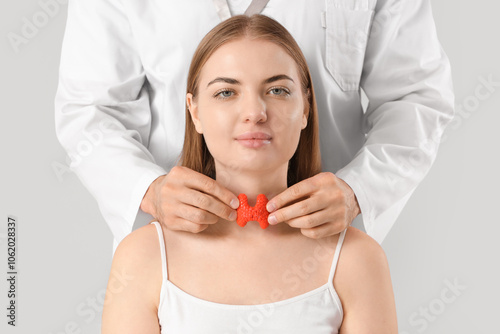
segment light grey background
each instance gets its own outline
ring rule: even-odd
[[[440,40],[451,61],[456,95],[457,117],[447,130],[434,165],[411,199],[383,244],[389,261],[397,308],[400,334],[427,333],[500,333],[497,317],[500,311],[499,228],[500,219],[494,213],[499,206],[500,166],[498,128],[500,121],[500,44],[498,40],[500,3],[493,1],[433,0],[432,4]],[[17,328],[6,325],[7,287],[6,278],[0,279],[1,333],[36,333],[47,334],[78,333],[71,328],[80,329],[80,333],[99,333],[104,295],[111,263],[112,235],[100,214],[96,203],[74,174],[68,171],[58,176],[53,168],[55,164],[66,164],[66,154],[56,139],[54,127],[54,105],[61,45],[65,26],[67,5],[61,0],[60,10],[16,53],[7,38],[8,32],[20,33],[24,18],[31,18],[42,10],[38,0],[2,1],[0,8],[1,92],[0,255],[1,278],[6,276],[6,225],[8,214],[18,218],[18,293]],[[476,89],[479,85],[482,93],[488,91],[480,79],[490,77],[496,84],[488,98],[476,98]],[[449,286],[458,284],[461,288],[450,290]]]

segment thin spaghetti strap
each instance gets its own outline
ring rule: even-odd
[[[158,234],[160,247],[162,266],[162,270],[163,280],[168,280],[168,275],[166,261],[166,257],[165,244],[163,236],[163,233],[160,224],[156,221],[154,221],[150,223],[156,225],[156,229]]]
[[[333,280],[338,261],[340,255],[340,251],[344,240],[347,229],[346,227],[346,229],[342,231],[339,235],[339,236],[336,247],[334,257],[332,261],[332,263],[329,276],[329,280],[328,282],[333,285]]]

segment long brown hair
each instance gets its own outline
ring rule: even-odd
[[[307,126],[302,130],[298,146],[289,163],[287,181],[288,187],[321,172],[321,157],[319,145],[318,122],[317,108],[311,75],[305,58],[297,43],[285,27],[270,17],[259,14],[250,16],[238,15],[224,21],[216,26],[202,39],[193,56],[188,74],[186,94],[190,92],[195,100],[197,96],[200,73],[204,65],[213,53],[224,44],[242,38],[259,39],[271,42],[283,48],[295,61],[298,67],[307,113]],[[202,134],[197,133],[186,104],[185,111],[186,116],[185,139],[178,165],[186,167],[215,179],[215,162],[208,149]]]

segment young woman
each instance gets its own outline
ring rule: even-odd
[[[134,231],[119,244],[114,256],[103,310],[102,334],[119,333],[218,333],[337,333],[350,334],[397,333],[395,303],[387,260],[379,244],[360,230],[351,227],[332,237],[320,239],[305,237],[300,230],[285,223],[261,228],[257,222],[251,221],[241,228],[235,221],[220,220],[198,233],[168,230],[155,221]],[[285,28],[271,18],[261,15],[249,17],[241,15],[224,21],[210,31],[200,43],[193,57],[188,76],[185,141],[179,163],[170,173],[179,168],[189,168],[212,177],[236,194],[246,193],[250,206],[254,206],[260,193],[269,198],[298,182],[321,172],[317,114],[313,85],[306,61],[299,47]]]

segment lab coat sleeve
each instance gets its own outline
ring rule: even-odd
[[[162,167],[158,166],[148,149],[148,145],[151,125],[151,117],[147,81],[124,8],[119,0],[69,0],[67,22],[62,48],[58,87],[55,99],[55,124],[57,138],[68,154],[67,162],[71,171],[75,173],[96,200],[103,216],[110,228],[115,240],[121,241],[131,231],[143,197],[150,184],[159,176],[167,173]]]
[[[445,128],[454,117],[454,97],[451,74],[450,63],[438,40],[429,0],[402,1],[398,0],[379,0],[376,6],[371,29],[368,39],[360,85],[370,100],[365,114],[363,126],[366,140],[362,148],[357,152],[352,161],[334,174],[349,184],[356,196],[359,203],[366,232],[380,242],[391,227],[374,224],[384,214],[394,221],[401,208],[389,214],[392,206],[399,202],[404,204],[409,197],[428,172],[436,157],[438,146]]]

